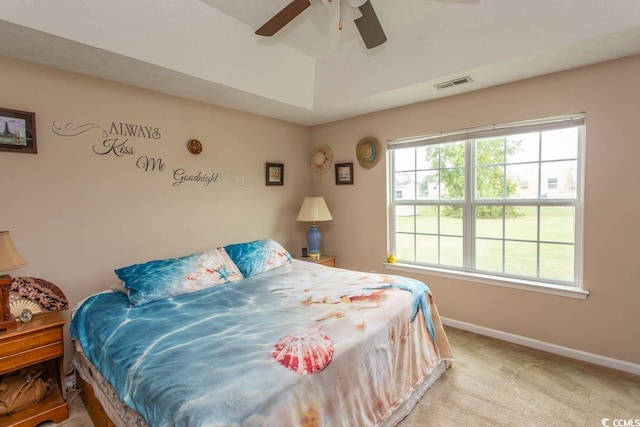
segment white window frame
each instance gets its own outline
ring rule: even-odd
[[[521,122],[516,122],[399,140],[389,141],[387,145],[389,158],[388,203],[389,252],[395,252],[395,218],[396,206],[446,205],[447,201],[443,200],[434,201],[395,199],[395,167],[393,155],[395,149],[418,147],[448,142],[465,141],[465,193],[464,200],[455,204],[463,203],[465,214],[463,221],[464,262],[462,268],[450,267],[442,265],[400,261],[393,264],[385,264],[387,268],[411,272],[426,272],[433,275],[553,294],[582,299],[586,299],[589,292],[583,289],[582,276],[582,245],[583,223],[585,131],[585,113]],[[475,170],[473,140],[486,137],[544,131],[579,126],[577,161],[577,182],[576,197],[568,200],[542,200],[502,199],[488,202],[503,206],[515,205],[520,206],[571,206],[575,208],[574,253],[574,281],[566,282],[535,278],[531,279],[504,274],[489,274],[476,270],[474,265],[475,235],[473,216],[473,206],[486,204],[488,200],[474,200],[475,186],[474,180]]]

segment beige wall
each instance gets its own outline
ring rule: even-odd
[[[180,256],[229,243],[271,237],[292,248],[303,246],[305,227],[295,221],[298,208],[311,187],[308,166],[310,130],[306,127],[212,106],[45,67],[0,57],[0,107],[36,112],[38,155],[0,152],[0,230],[10,230],[13,240],[28,263],[26,267],[10,272],[14,276],[34,276],[49,280],[61,287],[73,305],[81,299],[115,283],[114,268],[156,258]],[[51,129],[54,121],[79,125],[90,123],[97,124],[108,130],[113,121],[159,127],[161,139],[129,138],[129,144],[136,154],[122,156],[94,154],[93,147],[101,148],[101,130],[95,129],[73,137],[59,137]],[[228,171],[247,180],[244,187],[237,186],[227,176],[208,186],[193,183],[172,187],[173,169],[180,167],[191,172]],[[285,185],[265,187],[265,162],[285,163]],[[143,172],[134,166],[139,155],[161,157],[167,166],[163,172]],[[204,145],[204,151],[197,157],[186,151],[186,141],[198,138]]]
[[[491,124],[586,112],[587,124],[584,235],[584,285],[591,293],[587,301],[424,275],[413,275],[428,284],[433,291],[441,314],[450,318],[571,348],[640,364],[640,262],[638,258],[640,196],[638,192],[638,176],[640,153],[640,85],[634,83],[640,74],[640,56],[629,58],[377,113],[312,128],[312,145],[329,144],[333,149],[336,162],[354,162],[354,186],[335,186],[333,173],[312,177],[315,192],[325,196],[335,221],[321,224],[324,234],[323,252],[339,255],[340,266],[367,271],[384,271],[383,263],[387,254],[386,161],[368,171],[358,166],[355,156],[355,144],[363,136],[375,136],[381,141]]]
[[[335,220],[323,224],[323,252],[338,255],[340,267],[382,272],[387,250],[385,160],[369,171],[359,167],[355,158],[355,143],[364,136],[375,136],[381,141],[448,130],[586,111],[587,133],[584,282],[591,294],[586,301],[415,274],[434,290],[441,314],[449,318],[640,364],[640,283],[640,269],[635,248],[640,236],[635,221],[640,207],[635,172],[640,154],[640,86],[633,83],[640,72],[640,57],[635,57],[309,128],[0,57],[0,107],[37,112],[38,155],[0,152],[0,229],[8,229],[29,264],[11,275],[30,275],[51,280],[65,291],[72,304],[114,282],[113,268],[154,258],[177,256],[232,242],[268,237],[279,240],[295,255],[304,244],[306,226],[294,220],[304,195],[324,195]],[[160,128],[161,139],[130,138],[135,156],[94,155],[92,147],[101,142],[98,129],[73,137],[59,137],[50,130],[53,122],[110,126],[111,122],[136,123]],[[331,145],[336,162],[354,162],[355,185],[335,186],[333,169],[323,175],[311,175],[308,166],[310,147],[324,143]],[[243,188],[226,178],[207,187],[195,184],[172,187],[171,171],[179,166],[191,171],[228,171],[247,180]],[[264,162],[285,162],[285,187],[264,186]],[[167,165],[163,173],[143,173],[135,167],[135,159],[141,154],[161,157]],[[196,157],[186,151],[185,142],[194,137],[204,142],[204,152]]]

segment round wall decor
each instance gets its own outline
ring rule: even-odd
[[[314,149],[311,158],[311,166],[313,171],[319,174],[323,174],[329,170],[333,164],[333,154],[331,149],[328,145],[324,144]]]
[[[356,147],[356,153],[357,159],[361,167],[366,169],[370,169],[377,165],[380,159],[381,155],[381,147],[379,142],[376,138],[372,137],[365,137],[359,141]]]
[[[195,139],[192,139],[188,141],[187,146],[189,152],[193,154],[197,154],[201,153],[203,148],[201,142]]]

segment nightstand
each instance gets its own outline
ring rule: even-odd
[[[68,418],[68,408],[64,386],[64,378],[63,359],[64,355],[63,332],[64,320],[59,312],[53,312],[33,316],[30,322],[24,323],[18,322],[16,329],[0,332],[0,376],[20,369],[41,363],[46,367],[46,377],[54,379],[54,386],[53,391],[37,404],[7,416],[0,417],[0,427],[33,427],[44,421],[62,422]]]
[[[297,257],[296,259],[302,260],[303,261],[310,262],[327,266],[332,267],[337,267],[337,260],[335,256],[327,255],[321,255],[319,259],[314,259],[310,257]]]

